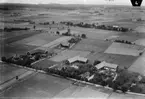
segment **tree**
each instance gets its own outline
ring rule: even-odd
[[[1,57],[1,61],[6,62],[6,57]]]
[[[123,84],[125,85],[121,86],[121,91],[124,93],[126,93],[128,90],[130,86],[127,84]]]
[[[81,36],[82,38],[86,38],[86,34],[82,34]]]
[[[58,31],[55,33],[58,35],[61,33]]]
[[[98,60],[95,60],[93,64],[93,65],[97,65],[98,64],[102,62]]]

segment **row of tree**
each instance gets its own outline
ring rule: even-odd
[[[94,23],[91,24],[82,22],[76,23],[74,23],[69,21],[67,22],[61,22],[59,23],[64,24],[68,26],[76,26],[86,28],[94,28],[99,29],[108,30],[117,31],[126,32],[130,30],[129,28],[119,27],[110,26],[102,25],[98,25],[97,23],[97,25]]]
[[[128,44],[136,44],[131,42],[130,41],[124,40],[123,40],[114,40],[114,42],[116,42]]]
[[[28,30],[31,29],[26,27],[24,28],[20,28],[14,27],[16,28],[11,27],[13,28],[5,27],[4,27],[3,31],[8,32],[15,31],[24,30]]]

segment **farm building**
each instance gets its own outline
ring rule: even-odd
[[[118,65],[116,64],[108,63],[104,61],[102,62],[101,63],[96,65],[95,67],[98,69],[101,69],[107,67],[105,68],[109,68],[112,69],[116,71],[118,67]]]
[[[83,57],[77,56],[74,57],[67,60],[70,64],[77,62],[86,63],[88,62],[88,59]]]

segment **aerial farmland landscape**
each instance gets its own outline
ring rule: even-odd
[[[145,99],[145,6],[137,7],[126,5],[112,5],[78,4],[57,4],[53,3],[47,4],[33,4],[11,3],[0,3],[0,99],[66,99],[70,98],[75,99]]]

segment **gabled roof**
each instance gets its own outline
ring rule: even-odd
[[[104,67],[107,67],[115,69],[119,66],[116,64],[108,63],[104,61],[102,62],[101,63],[96,65],[95,67],[98,69],[100,69]]]
[[[77,56],[74,57],[69,59],[68,58],[69,63],[72,63],[77,61],[86,62],[88,61],[88,59],[83,57]]]

